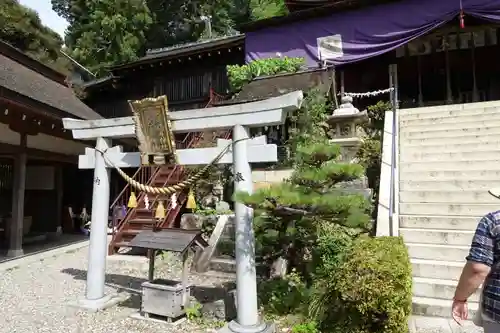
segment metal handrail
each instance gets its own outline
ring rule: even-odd
[[[396,156],[397,150],[397,111],[398,107],[397,84],[397,78],[394,66],[392,64],[390,67],[389,79],[390,81],[390,87],[393,88],[391,92],[392,116],[392,125],[391,148],[391,172],[390,183],[389,206],[389,235],[394,236],[393,232],[395,223],[398,223],[398,221],[394,221],[394,217],[396,209],[397,202],[396,197],[396,166],[397,160]]]

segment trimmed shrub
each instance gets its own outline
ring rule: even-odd
[[[277,277],[269,280],[261,281],[258,286],[259,296],[259,302],[265,311],[267,313],[277,315],[286,315],[299,312],[300,310],[304,309],[304,304],[307,304],[308,292],[305,284],[297,273],[298,272],[292,271],[292,272],[282,277]]]
[[[345,260],[336,271],[331,273],[330,277],[322,279],[315,287],[310,308],[311,315],[316,318],[323,332],[362,333],[397,333],[408,332],[408,320],[411,313],[412,281],[411,267],[406,246],[400,237],[382,237],[378,238],[360,237],[353,245]]]

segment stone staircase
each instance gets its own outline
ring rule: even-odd
[[[451,301],[479,218],[488,212],[498,210],[500,202],[486,192],[493,187],[500,187],[500,102],[479,103],[399,110],[399,234],[404,238],[409,250],[413,271],[413,314],[418,316],[451,317]],[[470,300],[471,316],[477,308],[480,293],[476,293]]]

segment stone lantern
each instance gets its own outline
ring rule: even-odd
[[[330,128],[329,132],[331,136],[330,143],[341,146],[341,161],[347,163],[357,163],[356,156],[361,145],[364,132],[361,125],[369,121],[367,111],[360,111],[352,105],[353,98],[349,96],[342,96],[341,100],[341,104],[338,108],[334,110],[332,115],[328,117],[327,122]],[[364,176],[360,178],[352,181],[342,182],[339,186],[355,192],[361,191],[367,198],[371,198],[372,193],[369,188],[367,176]]]
[[[342,161],[347,162],[356,162],[356,155],[362,142],[362,137],[364,132],[361,125],[369,121],[367,111],[360,111],[352,105],[353,98],[349,96],[342,96],[341,101],[341,105],[333,111],[332,115],[328,117],[327,122],[330,126],[331,142],[340,146],[342,150]]]

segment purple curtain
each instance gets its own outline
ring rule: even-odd
[[[351,63],[379,55],[395,49],[400,46],[433,30],[451,20],[460,13],[460,0],[407,0],[358,10],[345,12],[280,26],[267,28],[257,31],[246,33],[246,61],[280,56],[305,57],[308,67],[315,67],[322,60],[328,60],[336,65]],[[500,0],[462,0],[462,4],[465,14],[496,22],[500,21]],[[341,35],[342,52],[333,57],[326,59],[324,54],[320,60],[317,37]]]

